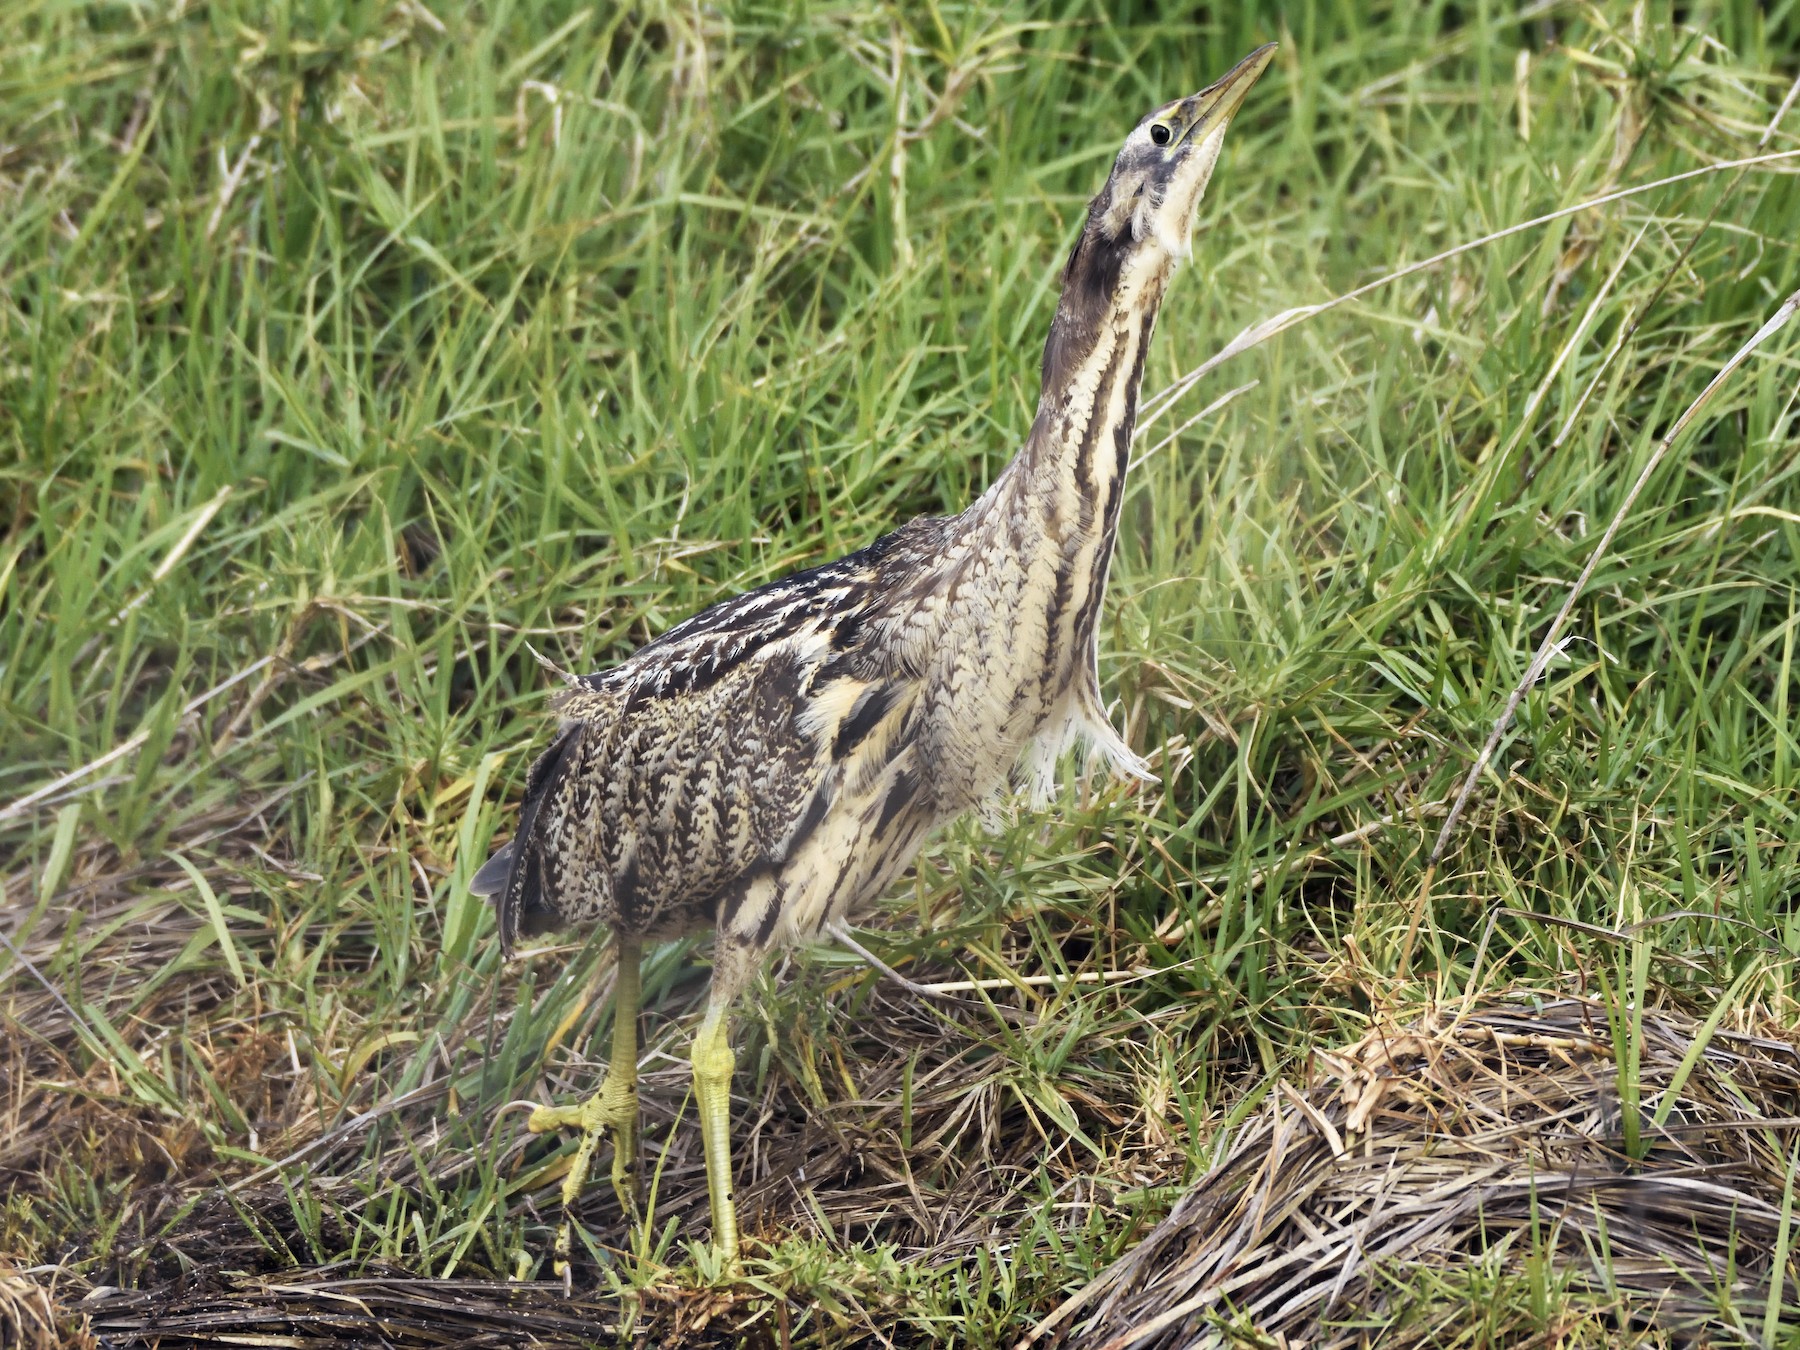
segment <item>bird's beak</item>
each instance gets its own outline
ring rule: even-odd
[[[1184,146],[1194,141],[1197,132],[1202,136],[1211,131],[1221,132],[1235,114],[1251,88],[1270,63],[1278,45],[1269,42],[1242,59],[1218,81],[1174,105],[1168,120],[1181,129],[1178,144]]]

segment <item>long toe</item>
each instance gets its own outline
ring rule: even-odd
[[[581,1108],[564,1106],[538,1106],[529,1115],[526,1122],[527,1131],[534,1134],[552,1133],[565,1128],[581,1128],[583,1124]]]

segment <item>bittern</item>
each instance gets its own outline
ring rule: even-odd
[[[1128,135],[1070,253],[1042,361],[1040,400],[1025,445],[979,500],[956,517],[915,519],[860,551],[720,603],[680,623],[610,670],[579,679],[555,701],[561,730],[529,771],[516,835],[479,870],[471,889],[496,898],[500,939],[509,955],[521,932],[601,921],[614,931],[618,958],[611,1060],[597,1094],[577,1107],[540,1106],[527,1121],[532,1132],[579,1128],[582,1138],[565,1179],[555,1265],[566,1275],[572,1210],[602,1132],[613,1134],[613,1181],[629,1211],[636,1149],[638,970],[643,943],[716,929],[710,997],[690,1050],[717,1249],[730,1265],[738,1249],[729,1142],[730,1011],[761,958],[772,946],[813,938],[883,892],[937,828],[1003,790],[1017,770],[1045,789],[1064,750],[1082,744],[1123,774],[1151,777],[1108,721],[1098,686],[1097,623],[1118,527],[1139,391],[1154,324],[1174,269],[1189,255],[1195,212],[1231,119],[1274,51],[1265,45],[1208,88],[1150,112]]]

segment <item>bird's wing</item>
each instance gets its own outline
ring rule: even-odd
[[[823,819],[856,752],[899,753],[918,684],[878,635],[895,576],[910,573],[939,522],[918,520],[864,550],[716,605],[677,626],[614,668],[585,678],[556,700],[563,722],[557,739],[530,769],[516,837],[477,874],[473,889],[497,895],[502,939],[509,949],[521,929],[602,918],[625,931],[655,936],[710,926],[724,903],[760,869],[777,867]]]

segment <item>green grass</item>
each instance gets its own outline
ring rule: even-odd
[[[1258,319],[1331,297],[1444,248],[1617,189],[1755,152],[1798,68],[1800,8],[1734,0],[1636,17],[1625,5],[1238,5],[1214,22],[1095,6],[860,8],[394,4],[325,0],[79,6],[24,0],[0,13],[0,842],[4,929],[63,1001],[0,950],[6,1075],[0,1256],[146,1284],[213,1259],[501,1276],[545,1263],[561,1157],[501,1104],[591,1090],[606,1043],[604,951],[578,941],[506,968],[467,879],[511,821],[549,686],[526,644],[575,669],[602,667],[700,606],[972,498],[1028,427],[1059,260],[1124,131],[1152,104],[1203,85],[1261,40],[1284,45],[1233,129],[1145,381],[1159,389]],[[809,1308],[796,1336],[870,1324],[983,1345],[1015,1336],[1136,1238],[1280,1071],[1426,999],[1571,979],[1719,1005],[1728,1025],[1792,1021],[1800,927],[1800,349],[1790,328],[1754,356],[1657,472],[1576,608],[1570,646],[1530,695],[1439,866],[1411,970],[1400,955],[1442,810],[1655,441],[1800,279],[1800,159],[1692,178],[1508,237],[1297,326],[1214,371],[1139,443],[1144,451],[1228,389],[1249,385],[1135,472],[1102,639],[1104,688],[1162,786],[1140,791],[1074,775],[1057,811],[942,839],[872,921],[883,959],[947,980],[1144,970],[1133,980],[987,992],[1041,1014],[1034,1027],[913,1010],[840,952],[799,952],[763,977],[740,1023],[739,1134],[827,1161],[770,1197],[760,1280]],[[672,1148],[656,1225],[630,1254],[583,1262],[585,1286],[667,1288],[702,1222],[679,1064],[647,1060],[648,1139]],[[648,1045],[679,1058],[703,982],[703,947],[647,963]],[[374,1108],[309,1159],[340,1183],[220,1190]],[[854,1197],[857,1147],[910,1174]],[[1764,149],[1800,149],[1800,110],[1789,110]],[[617,1215],[602,1183],[584,1212],[601,1232]]]

